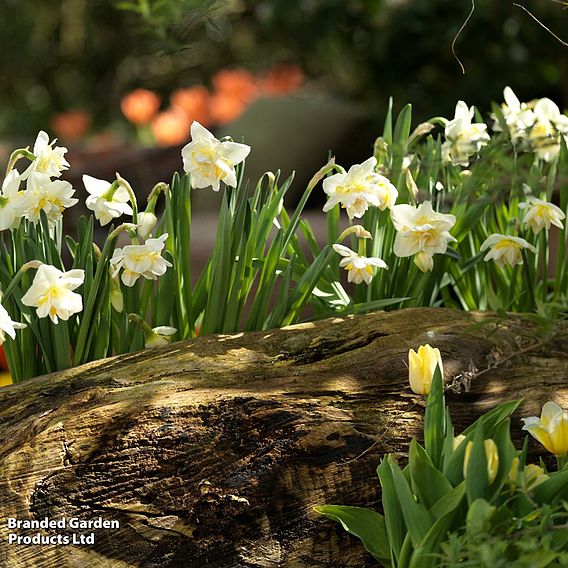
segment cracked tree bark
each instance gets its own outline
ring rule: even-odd
[[[407,349],[428,342],[441,348],[448,380],[474,365],[479,369],[518,350],[520,335],[525,346],[540,338],[521,317],[496,326],[486,316],[439,309],[413,309],[333,320],[258,333],[208,337],[107,360],[0,389],[0,563],[10,568],[83,566],[112,567],[345,567],[374,565],[357,541],[311,511],[313,506],[327,502],[376,507],[380,493],[375,468],[385,452],[403,453],[413,435],[420,435],[424,402],[407,387]],[[535,415],[548,398],[568,406],[568,340],[559,338],[544,349],[531,351],[473,379],[470,392],[447,394],[457,431],[500,402],[521,396],[526,399],[513,421],[516,440],[521,440],[519,416]],[[119,530],[96,530],[93,546],[7,545],[7,533],[34,534],[38,531],[10,531],[5,523],[8,516],[22,519],[97,518],[120,521]],[[539,452],[535,442],[530,451]]]

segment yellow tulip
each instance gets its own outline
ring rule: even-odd
[[[497,445],[495,443],[492,439],[484,439],[484,446],[487,464],[488,482],[490,485],[494,482],[498,472],[499,466],[499,458]],[[464,458],[463,471],[464,478],[465,478],[470,457],[473,446],[473,442],[469,441],[466,447]]]
[[[427,344],[419,347],[417,353],[412,349],[409,350],[409,380],[411,388],[416,394],[428,395],[432,380],[437,366],[439,366],[443,377],[443,366],[441,356],[439,349],[431,347]]]
[[[527,431],[545,447],[551,453],[560,458],[568,455],[568,412],[554,402],[550,401],[543,406],[540,418],[536,417],[523,418],[524,423],[523,430]]]

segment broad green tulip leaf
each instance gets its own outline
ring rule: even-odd
[[[480,426],[474,433],[468,462],[467,463],[465,479],[466,483],[466,494],[470,505],[478,499],[483,499],[487,497],[489,483],[488,482],[487,460],[485,450],[483,429]],[[467,447],[468,442],[461,442],[466,444],[466,459],[468,454]]]
[[[487,438],[492,438],[499,423],[508,418],[512,415],[522,402],[522,399],[503,403],[485,414],[478,419],[464,430],[462,434],[466,435],[475,430],[479,425],[483,429],[484,437]]]
[[[555,499],[562,498],[568,498],[568,469],[564,469],[564,470],[550,475],[550,478],[537,486],[534,490],[534,500],[538,503],[552,503]]]
[[[434,504],[430,511],[431,516],[436,519],[438,519],[455,510],[462,504],[465,494],[466,489],[464,480],[462,482],[441,498]]]
[[[405,476],[399,466],[389,457],[388,459],[390,464],[397,495],[402,511],[405,523],[411,538],[413,546],[418,546],[424,537],[432,523],[432,518],[424,506],[416,501]]]
[[[440,471],[434,467],[430,458],[424,449],[413,439],[410,446],[409,455],[409,465],[412,488],[419,500],[428,510],[445,495],[452,491],[452,486]]]
[[[398,561],[403,543],[407,532],[401,507],[398,497],[394,479],[391,467],[391,458],[388,456],[381,461],[377,469],[382,491],[382,504],[385,515],[385,522],[388,539],[396,561]]]
[[[313,507],[315,511],[327,517],[340,523],[344,529],[361,540],[366,550],[376,559],[386,566],[390,566],[390,550],[384,517],[378,513],[369,509],[359,507],[327,505]]]
[[[437,468],[441,468],[442,449],[443,449],[445,433],[445,402],[443,382],[441,371],[438,365],[435,370],[427,400],[424,424],[424,430],[425,448],[432,461],[433,465]]]

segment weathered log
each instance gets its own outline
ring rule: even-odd
[[[513,420],[516,439],[521,437],[519,416],[535,415],[548,398],[568,405],[568,341],[559,338],[544,347],[514,355],[539,340],[538,331],[520,317],[492,325],[489,316],[441,309],[414,309],[331,320],[256,333],[207,337],[101,361],[0,390],[0,505],[1,563],[9,568],[82,566],[113,567],[344,567],[373,565],[357,541],[312,512],[313,505],[327,503],[376,506],[380,495],[375,469],[384,452],[403,453],[413,435],[420,435],[424,401],[408,389],[406,363],[408,349],[427,342],[440,347],[444,358],[446,379],[499,362],[504,363],[472,378],[471,391],[448,395],[457,431],[500,402],[525,396],[525,401]],[[31,535],[39,531],[7,529],[7,517],[21,519],[100,518],[120,521],[119,530],[95,529],[95,545],[43,546],[7,544],[8,534]],[[43,534],[69,534],[75,531],[57,529]]]

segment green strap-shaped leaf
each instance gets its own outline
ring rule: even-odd
[[[427,399],[424,423],[424,430],[425,448],[435,468],[441,468],[442,454],[445,435],[445,403],[443,381],[441,371],[439,366],[437,366],[433,377],[429,394]]]
[[[433,522],[434,521],[424,506],[416,501],[404,474],[396,463],[389,456],[388,458],[394,481],[396,493],[401,507],[404,520],[414,546],[419,546]]]
[[[378,513],[369,509],[359,507],[331,505],[315,506],[315,511],[341,524],[345,530],[359,538],[368,552],[385,566],[390,567],[390,549],[384,517]]]

